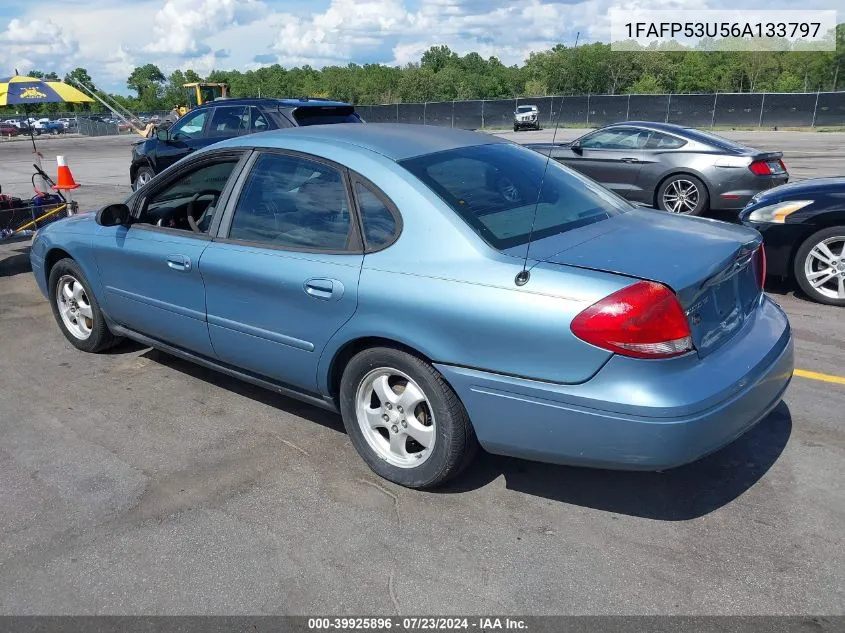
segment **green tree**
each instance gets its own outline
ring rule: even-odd
[[[136,67],[130,75],[127,81],[127,86],[131,89],[137,92],[140,107],[145,110],[157,110],[162,109],[162,103],[161,98],[164,91],[164,85],[166,78],[158,67],[153,64],[147,64],[141,67]]]

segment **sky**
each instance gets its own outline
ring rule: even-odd
[[[342,65],[352,62],[400,65],[417,61],[429,46],[445,44],[460,54],[476,51],[484,57],[495,56],[507,65],[522,63],[532,51],[546,50],[558,43],[572,45],[578,33],[580,43],[610,40],[609,7],[621,7],[635,16],[638,9],[736,8],[735,0],[7,0],[0,0],[0,77],[35,69],[62,74],[78,66],[85,67],[99,88],[127,95],[126,79],[134,67],[152,62],[165,72],[192,67],[202,76],[214,69],[238,69],[244,71],[279,62],[284,67]],[[803,0],[800,9],[836,9],[845,20],[845,0]],[[795,8],[794,0],[769,0],[766,8]],[[748,8],[760,8],[756,0]]]

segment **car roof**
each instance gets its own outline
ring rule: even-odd
[[[409,158],[464,147],[498,143],[511,143],[506,139],[489,134],[459,129],[426,125],[379,123],[368,124],[354,123],[337,123],[289,128],[238,137],[225,142],[229,146],[273,147],[286,148],[286,139],[298,139],[327,144],[340,143],[357,146],[380,154],[395,161],[399,161]]]
[[[684,134],[691,129],[690,128],[675,124],[661,122],[645,121],[625,121],[606,126],[607,127],[627,126],[638,127],[644,127],[660,131],[664,131],[679,134]]]
[[[224,98],[205,103],[197,108],[202,108],[211,107],[219,105],[261,105],[273,107],[299,108],[300,107],[350,106],[351,104],[344,102],[318,98],[303,98],[299,99],[287,98],[240,97],[238,98]]]

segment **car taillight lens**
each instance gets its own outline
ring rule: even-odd
[[[674,293],[666,286],[653,282],[641,281],[616,292],[585,309],[574,318],[571,325],[572,332],[580,339],[601,348],[626,356],[638,358],[666,358],[680,355],[693,350],[691,334],[687,319]]]
[[[749,165],[749,169],[756,175],[771,175],[772,173],[771,169],[766,161],[754,161]]]
[[[759,288],[763,291],[766,277],[766,257],[764,245],[762,243],[755,253],[755,264],[758,277]]]

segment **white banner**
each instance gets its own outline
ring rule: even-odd
[[[664,50],[684,47],[705,50],[737,50],[760,51],[797,50],[832,51],[836,49],[835,31],[836,23],[836,10],[641,10],[633,11],[613,7],[610,11],[612,50]]]

